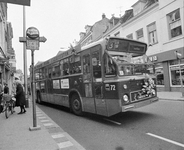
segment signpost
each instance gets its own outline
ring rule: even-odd
[[[21,5],[30,6],[30,1],[32,0],[0,0],[0,2],[9,3]]]
[[[26,32],[26,37],[21,37],[20,36],[19,41],[22,42],[26,43],[26,49],[30,49],[31,51],[31,56],[32,60],[31,67],[32,65],[31,70],[32,78],[31,82],[32,92],[33,113],[33,127],[28,128],[31,130],[29,131],[38,130],[40,129],[40,126],[37,126],[36,110],[35,95],[35,88],[34,71],[34,52],[35,50],[39,50],[39,43],[41,42],[45,42],[46,40],[46,38],[44,37],[40,37],[38,29],[34,27],[29,27]]]

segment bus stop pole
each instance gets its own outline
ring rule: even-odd
[[[31,71],[31,79],[32,77],[31,84],[32,89],[31,87],[32,91],[32,101],[33,115],[33,127],[30,127],[29,129],[30,131],[39,130],[41,129],[41,127],[37,125],[36,110],[35,95],[35,87],[34,72],[34,51],[32,48],[31,53],[32,60]]]
[[[32,62],[32,95],[33,109],[33,127],[36,127],[37,126],[36,111],[35,96],[35,87],[34,72],[34,50],[31,50]]]

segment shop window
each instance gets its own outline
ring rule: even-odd
[[[176,65],[170,65],[170,69],[171,81],[171,85],[173,86],[177,85],[181,85],[180,75],[181,75],[182,81],[184,85],[184,66],[183,62],[180,66],[179,63]],[[184,60],[183,58],[181,61],[182,63]],[[179,61],[174,61],[175,63]],[[169,63],[171,64],[174,62]],[[181,74],[180,72],[181,70]]]
[[[152,45],[157,43],[158,42],[157,38],[156,25],[157,24],[153,23],[147,26],[148,32],[148,36],[149,44],[151,44]]]
[[[164,85],[164,74],[163,67],[161,63],[157,63],[156,65],[155,63],[155,72],[157,80],[157,83],[155,84],[160,85]]]
[[[173,38],[178,36],[182,34],[181,20],[180,15],[180,9],[178,9],[176,10],[171,13],[167,15],[168,19],[170,33],[170,37]]]

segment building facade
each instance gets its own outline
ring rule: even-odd
[[[15,70],[15,53],[12,47],[12,42],[13,34],[12,27],[10,22],[7,22],[7,3],[0,3],[0,84],[2,85],[5,83],[7,83],[11,90],[13,79],[13,74]]]
[[[98,40],[103,37],[103,34],[114,26],[119,22],[119,18],[117,18],[113,16],[112,17],[111,19],[106,18],[106,15],[104,14],[102,14],[102,19],[98,21],[91,26],[90,25],[86,25],[85,28],[85,32],[80,32],[80,39],[78,43],[76,44],[81,44],[79,45],[84,46]]]
[[[156,68],[157,82],[157,86],[159,91],[179,91],[184,83],[180,78],[184,78],[184,0],[140,0],[132,5],[132,10],[127,10],[124,15],[120,19],[120,20],[116,25],[105,32],[100,38],[104,38],[110,36],[116,36],[138,40],[146,42],[148,45],[148,49],[147,54],[152,62],[155,64]]]

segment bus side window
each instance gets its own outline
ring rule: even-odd
[[[84,56],[83,57],[83,68],[84,74],[86,74],[90,73],[90,55],[86,55]]]
[[[61,60],[60,63],[60,75],[63,76],[64,75],[63,72],[63,60]]]
[[[92,60],[93,72],[93,76],[96,78],[101,78],[102,77],[101,74],[101,61],[99,57],[100,56],[99,52],[94,52],[92,55]]]
[[[49,78],[51,78],[52,70],[52,68],[49,68],[48,75]]]
[[[110,58],[106,53],[105,56],[105,60],[104,58],[105,63],[104,61],[105,67],[105,75],[108,76],[109,74],[109,76],[117,74],[116,73],[116,66],[112,59],[113,58]]]
[[[69,75],[69,65],[68,58],[66,58],[65,60],[64,58],[63,67],[63,75]]]

